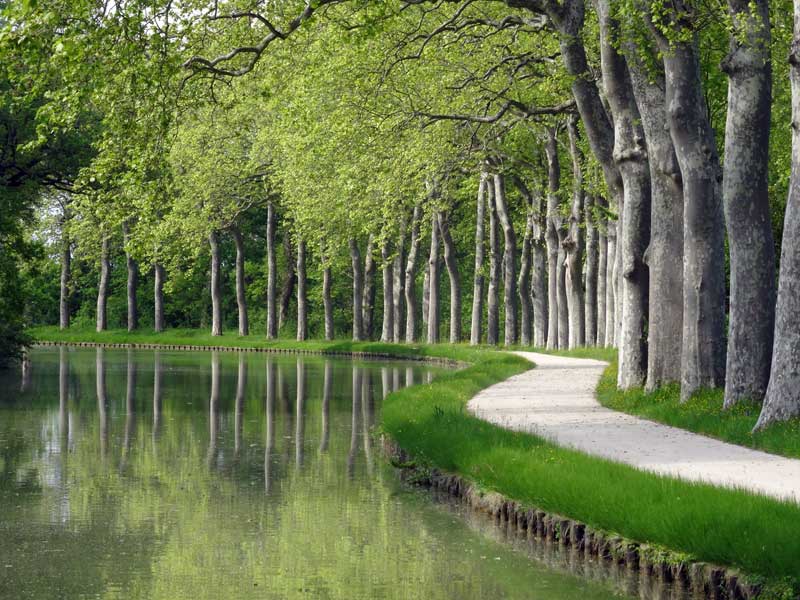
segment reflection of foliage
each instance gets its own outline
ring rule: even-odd
[[[4,459],[6,472],[38,472],[40,490],[22,502],[14,495],[15,475],[0,480],[1,500],[4,540],[16,540],[25,550],[16,558],[13,574],[0,570],[0,591],[32,590],[37,595],[87,596],[109,598],[287,598],[292,597],[373,598],[525,597],[540,585],[566,597],[579,591],[569,577],[536,570],[526,560],[475,536],[446,513],[431,509],[426,497],[403,490],[383,468],[368,476],[371,437],[366,435],[369,423],[377,419],[368,397],[381,398],[383,381],[404,380],[407,367],[419,383],[424,366],[394,363],[385,374],[376,363],[359,362],[367,392],[352,418],[352,362],[332,361],[334,389],[329,404],[330,450],[319,453],[322,425],[323,359],[305,359],[306,395],[303,405],[303,464],[297,465],[296,358],[248,355],[240,456],[234,457],[237,355],[221,354],[217,452],[212,468],[207,467],[210,354],[161,353],[162,410],[157,434],[153,424],[153,353],[137,352],[134,356],[137,374],[133,411],[126,411],[126,352],[105,351],[108,427],[108,448],[103,454],[95,391],[94,350],[67,351],[69,435],[59,429],[57,352],[36,350],[33,354],[33,378],[28,392],[12,404],[0,405],[8,431],[15,431],[14,457]],[[266,360],[278,364],[269,457],[270,489],[265,492],[264,463],[267,431]],[[347,476],[353,424],[356,428],[355,477]],[[602,588],[586,585],[579,592],[590,597],[610,597]],[[129,452],[122,447],[127,423],[136,420]],[[0,429],[0,440],[13,440]]]

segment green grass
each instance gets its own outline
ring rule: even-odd
[[[482,389],[531,367],[520,357],[483,348],[443,345],[438,346],[282,340],[269,343],[257,336],[242,338],[232,335],[217,338],[201,332],[173,330],[162,334],[73,332],[63,333],[55,329],[38,329],[31,332],[39,340],[219,345],[346,352],[355,351],[379,352],[400,357],[409,355],[449,358],[471,363],[469,367],[438,376],[431,384],[414,386],[389,395],[383,410],[383,429],[420,462],[465,476],[484,488],[495,490],[511,498],[582,521],[595,528],[615,532],[630,539],[663,547],[700,560],[735,567],[773,582],[791,581],[794,587],[800,568],[800,506],[752,494],[652,475],[633,468],[557,447],[533,435],[512,432],[472,417],[465,409],[467,401]],[[670,395],[658,402],[639,391],[607,396],[614,385],[614,364],[604,375],[600,390],[607,404],[614,402],[644,416],[677,412],[668,407]],[[701,414],[711,423],[712,404],[700,397],[691,410],[677,411],[687,429],[698,428]],[[571,355],[614,359],[605,350],[578,350]],[[752,414],[725,417],[752,420]]]

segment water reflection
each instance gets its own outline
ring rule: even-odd
[[[489,541],[431,502],[428,496],[401,486],[379,458],[372,433],[380,418],[381,398],[407,383],[427,381],[439,370],[419,363],[392,363],[223,352],[193,353],[106,349],[58,348],[32,350],[27,388],[20,394],[21,371],[0,382],[0,402],[0,527],[4,546],[16,549],[0,563],[0,598],[118,597],[167,599],[320,597],[350,599],[393,598],[554,598],[606,599],[615,591],[531,566],[530,559]]]

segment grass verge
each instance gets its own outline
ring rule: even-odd
[[[410,387],[389,395],[383,409],[383,429],[420,462],[467,477],[479,485],[523,502],[585,522],[592,527],[618,533],[626,538],[667,548],[700,560],[738,568],[769,582],[768,590],[796,594],[800,560],[800,506],[736,490],[730,490],[658,476],[556,446],[532,435],[508,431],[473,417],[465,409],[467,401],[483,388],[529,369],[530,363],[519,357],[486,349],[444,345],[438,346],[280,340],[272,343],[256,337],[240,338],[235,336],[213,337],[198,332],[174,331],[161,334],[72,332],[42,329],[31,332],[39,340],[218,345],[237,347],[268,347],[341,352],[352,351],[378,352],[398,356],[426,356],[448,358],[472,363],[467,368],[438,376],[431,384]]]

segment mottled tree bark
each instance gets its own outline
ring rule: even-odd
[[[69,329],[70,324],[70,296],[71,274],[71,245],[68,233],[65,232],[67,218],[66,215],[61,219],[61,259],[60,286],[59,309],[59,326],[61,330]]]
[[[363,270],[361,255],[357,242],[354,238],[350,238],[349,242],[353,279],[353,301],[352,305],[353,313],[353,341],[359,341],[363,340],[363,316],[362,312],[363,294]]]
[[[504,342],[506,346],[517,344],[517,292],[516,269],[516,236],[508,209],[505,191],[505,176],[497,172],[494,176],[495,192],[495,202],[498,220],[502,228],[504,237],[503,271],[504,289],[504,305],[505,321]]]
[[[369,235],[364,257],[364,289],[362,299],[362,308],[363,334],[365,339],[372,339],[374,331],[374,325],[375,279],[374,240],[374,235]]]
[[[623,182],[622,215],[622,234],[618,236],[620,243],[617,249],[622,270],[618,274],[621,293],[621,322],[617,324],[620,331],[618,385],[623,389],[644,385],[647,371],[647,326],[649,283],[647,266],[644,261],[644,254],[650,240],[650,173],[647,150],[640,114],[636,103],[626,62],[618,47],[619,27],[612,13],[611,0],[596,0],[600,29],[600,45],[603,82],[614,123],[614,157]]]
[[[278,329],[282,328],[284,323],[288,317],[291,300],[294,294],[294,290],[297,278],[296,273],[296,260],[290,236],[285,234],[283,238],[284,257],[286,262],[286,267],[281,292],[278,322]]]
[[[489,256],[490,260],[487,299],[487,344],[496,345],[499,340],[499,291],[501,271],[501,261],[498,220],[495,201],[495,189],[493,177],[487,183],[487,192],[486,197],[489,216]]]
[[[546,225],[545,220],[545,212],[540,205],[535,219],[535,223],[532,252],[533,269],[531,286],[533,305],[533,343],[535,347],[542,348],[546,346],[548,333],[548,300],[547,277],[547,252],[545,242]]]
[[[164,295],[163,288],[166,277],[164,267],[159,263],[154,263],[154,330],[158,333],[163,332],[165,327],[164,302]]]
[[[597,296],[597,330],[596,345],[601,347],[605,345],[606,333],[606,315],[607,271],[608,246],[607,229],[608,222],[605,212],[606,203],[604,198],[596,197],[596,205],[599,207],[597,224],[598,240]]]
[[[296,338],[299,342],[306,340],[308,336],[308,308],[307,295],[306,250],[306,241],[300,238],[297,243],[297,317]]]
[[[775,332],[770,379],[760,416],[756,425],[757,430],[776,422],[800,416],[800,316],[800,0],[794,0],[794,35],[789,59],[792,96],[792,163],[788,197],[784,223],[780,267],[780,274],[775,315]]]
[[[416,279],[419,248],[421,240],[419,235],[420,223],[422,216],[422,210],[420,206],[416,205],[413,213],[408,256],[406,261],[405,276],[406,316],[405,336],[406,342],[410,343],[416,341],[416,321],[417,311],[416,288]]]
[[[268,339],[275,339],[278,334],[278,325],[276,299],[276,287],[277,265],[275,242],[275,211],[273,203],[269,202],[267,206],[266,242],[267,258],[267,329],[266,334]]]
[[[566,283],[568,296],[569,328],[569,348],[575,348],[585,345],[585,327],[584,294],[582,279],[582,273],[585,249],[584,236],[582,229],[584,222],[584,194],[581,162],[582,158],[578,143],[577,117],[571,116],[568,123],[568,130],[570,153],[572,159],[573,179],[572,202],[567,234],[561,244],[566,254]]]
[[[562,243],[566,238],[563,228],[559,228],[558,232],[559,242],[557,247],[556,262],[556,288],[558,331],[558,348],[565,349],[569,348],[570,330],[569,297],[567,290],[567,253]]]
[[[547,253],[548,289],[548,312],[547,349],[559,349],[559,304],[558,291],[559,251],[560,247],[558,230],[561,225],[561,218],[559,206],[560,168],[555,129],[551,127],[547,129],[547,139],[545,147],[548,165],[548,180],[547,217],[545,238]]]
[[[683,194],[680,171],[671,136],[665,125],[667,121],[666,88],[663,71],[643,62],[642,53],[656,50],[630,44],[625,46],[631,80],[647,144],[651,185],[651,235],[645,258],[649,273],[648,355],[646,388],[651,391],[661,385],[680,381],[681,336],[683,315]],[[642,13],[648,8],[641,3]]]
[[[597,345],[598,290],[598,268],[599,258],[598,251],[599,239],[598,230],[595,224],[594,205],[596,200],[594,196],[590,194],[586,196],[585,216],[586,248],[585,291],[584,307],[585,319],[585,343],[588,347]]]
[[[238,228],[234,227],[231,231],[236,250],[235,273],[235,279],[236,295],[238,315],[238,328],[240,336],[244,336],[249,335],[249,325],[244,266],[245,261],[244,250],[244,244],[241,232]]]
[[[127,279],[126,287],[127,309],[127,329],[130,333],[138,328],[138,308],[137,295],[139,276],[138,262],[133,257],[128,247],[129,243],[130,235],[129,225],[127,221],[123,223],[123,240],[125,248]]]
[[[681,364],[681,397],[684,401],[700,388],[721,386],[724,381],[726,345],[725,338],[725,275],[723,211],[719,181],[721,173],[713,131],[710,124],[702,87],[696,35],[687,29],[693,23],[692,8],[682,1],[666,5],[661,18],[665,25],[673,28],[689,41],[672,41],[663,36],[657,27],[652,28],[663,55],[669,126],[682,176],[684,201],[684,249],[683,322]]]
[[[450,343],[457,343],[461,341],[461,313],[462,299],[461,284],[455,243],[450,232],[448,220],[449,216],[442,212],[438,212],[437,221],[444,251],[444,260],[448,275],[450,286],[450,332],[449,339]]]
[[[607,242],[606,286],[605,347],[615,347],[616,338],[616,286],[615,275],[616,259],[617,221],[608,220],[606,232]]]
[[[482,336],[483,298],[485,279],[483,272],[485,252],[485,199],[488,174],[482,171],[479,185],[476,209],[475,259],[473,289],[473,297],[471,317],[470,340],[471,346],[480,344]]]
[[[532,339],[532,317],[531,284],[532,242],[534,223],[534,218],[530,206],[527,218],[521,253],[520,268],[517,285],[520,307],[520,319],[519,336],[520,344],[524,346],[530,346]]]
[[[325,339],[329,341],[334,340],[334,326],[333,303],[331,292],[332,278],[331,267],[325,263],[323,271],[322,295],[324,310],[324,319]]]
[[[381,249],[382,267],[383,301],[383,313],[381,341],[386,342],[392,342],[394,338],[394,283],[393,262],[391,259],[391,248],[390,243],[387,239],[383,244]]]
[[[429,281],[428,298],[428,311],[427,344],[438,343],[439,339],[440,317],[439,288],[440,284],[439,263],[439,232],[436,213],[433,213],[431,221],[431,240],[428,264]]]
[[[209,234],[209,242],[211,250],[211,274],[210,291],[212,303],[212,336],[218,336],[222,335],[222,308],[221,287],[220,254],[218,234],[215,230]]]
[[[403,273],[405,258],[404,254],[405,248],[406,222],[404,218],[401,224],[400,231],[397,240],[396,254],[393,260],[393,329],[393,342],[398,343],[404,339],[404,329],[405,321],[404,314],[405,304],[404,273]]]
[[[104,235],[101,242],[100,265],[100,274],[98,286],[98,293],[96,309],[96,331],[101,332],[107,330],[107,301],[109,285],[110,268],[109,247],[109,241],[108,237]]]
[[[769,141],[771,121],[771,75],[769,2],[765,0],[728,0],[734,30],[730,40],[731,50],[721,66],[729,78],[723,185],[723,197],[730,255],[730,305],[724,407],[728,408],[743,400],[762,401],[769,382],[775,318],[775,252],[771,225],[768,188]]]

